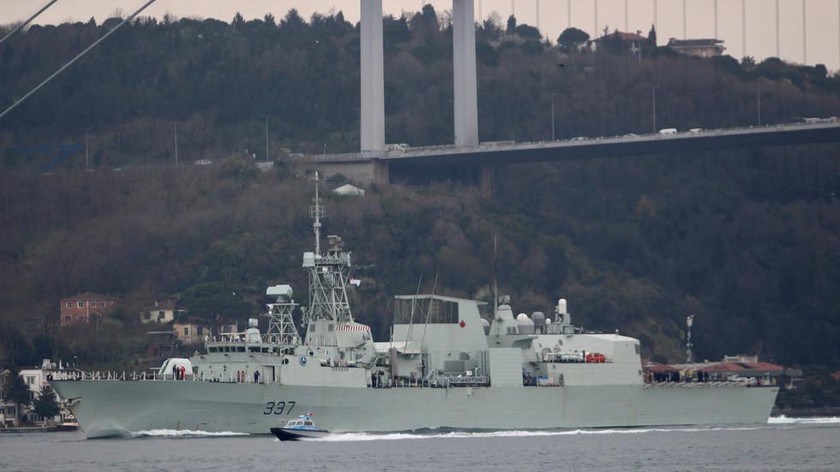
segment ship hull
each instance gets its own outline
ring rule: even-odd
[[[406,431],[428,428],[449,428],[469,430],[551,429],[766,423],[779,387],[750,387],[733,383],[673,383],[638,385],[539,387],[379,388],[357,388],[293,386],[273,384],[229,383],[193,381],[139,381],[86,380],[82,381],[52,381],[53,387],[62,398],[71,400],[71,410],[88,438],[124,435],[134,432],[164,429],[264,434],[304,411],[316,413],[320,425],[334,433],[361,431],[377,432]]]

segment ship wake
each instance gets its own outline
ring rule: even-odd
[[[132,432],[128,434],[128,438],[191,438],[214,437],[227,437],[250,436],[248,433],[240,433],[231,431],[217,432],[212,432],[197,430],[154,429],[148,430]]]

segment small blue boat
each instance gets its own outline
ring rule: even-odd
[[[312,438],[317,438],[325,436],[330,433],[326,430],[318,429],[310,413],[300,415],[295,419],[289,420],[284,427],[274,427],[270,428],[271,432],[281,441],[288,441]]]

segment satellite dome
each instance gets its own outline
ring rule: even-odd
[[[545,326],[546,320],[545,314],[543,312],[537,311],[532,313],[531,318],[535,326],[535,327],[539,328]]]
[[[533,321],[524,313],[521,313],[517,316],[516,320],[519,330],[519,334],[534,334],[535,330],[535,326]]]
[[[248,328],[245,332],[245,342],[253,343],[257,343],[261,342],[260,330],[257,328]]]

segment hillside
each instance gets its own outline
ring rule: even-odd
[[[193,317],[242,320],[261,312],[265,285],[290,282],[304,304],[306,281],[299,254],[313,243],[307,209],[314,190],[304,168],[289,163],[282,148],[297,152],[348,151],[358,148],[358,29],[337,14],[304,20],[291,13],[280,21],[142,20],[132,25],[0,122],[0,228],[0,320],[4,325],[0,357],[27,364],[42,357],[73,357],[96,365],[136,363],[144,340],[135,314],[152,300],[178,294]],[[386,338],[391,296],[423,289],[490,300],[494,235],[498,240],[498,274],[502,291],[511,294],[516,311],[548,311],[558,296],[567,298],[576,322],[590,329],[640,336],[648,356],[658,360],[681,360],[684,316],[695,314],[693,339],[698,358],[717,359],[724,354],[749,353],[784,364],[840,367],[840,293],[835,289],[840,278],[840,177],[836,144],[775,149],[510,166],[497,170],[498,192],[492,200],[480,199],[477,189],[442,182],[425,187],[374,186],[360,199],[328,199],[326,232],[343,236],[363,284],[352,294],[356,317],[373,326],[376,338]],[[640,59],[608,48],[573,53],[530,36],[527,27],[484,23],[478,35],[481,140],[533,140],[550,138],[552,93],[555,101],[557,137],[613,135],[651,130],[651,94],[655,89],[658,127],[707,128],[755,124],[758,92],[763,123],[788,122],[802,116],[834,116],[840,109],[840,81],[819,66],[803,67],[770,60],[757,64],[725,58],[703,60],[678,56],[661,48]],[[414,17],[386,19],[386,96],[388,141],[419,145],[452,142],[450,33],[428,8]],[[33,28],[0,47],[0,104],[6,105],[103,32],[108,22]],[[119,295],[125,307],[95,330],[57,330],[59,298],[86,290]],[[91,172],[84,172],[84,150],[41,176],[53,156],[39,149],[78,141],[90,129]],[[281,162],[269,173],[258,172],[252,154],[263,159],[265,115],[269,115],[271,147]],[[177,121],[180,160],[213,159],[213,166],[172,165],[172,123]]]

